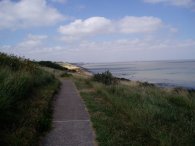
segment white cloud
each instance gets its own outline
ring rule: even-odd
[[[178,29],[174,27],[170,27],[169,30],[170,28],[170,32],[177,33],[178,31]]]
[[[68,2],[68,0],[50,0],[53,2],[58,3],[62,3],[63,4]]]
[[[10,0],[2,0],[4,1],[0,1],[0,30],[3,29],[11,29],[26,28],[36,26],[46,26],[54,24],[64,19],[64,16],[58,12],[58,10],[47,5],[47,4],[46,0],[21,0],[17,2],[14,2]]]
[[[127,16],[123,18],[118,20],[112,20],[102,17],[92,17],[84,20],[78,19],[71,23],[66,25],[60,26],[58,30],[63,36],[64,40],[68,39],[69,40],[70,38],[73,39],[75,38],[76,40],[79,38],[88,36],[92,36],[100,34],[123,34],[142,33],[148,33],[153,32],[159,29],[163,24],[162,20],[158,18],[154,17],[145,17],[147,16],[141,17]]]
[[[85,20],[78,19],[71,23],[67,25],[61,26],[59,28],[59,32],[65,35],[81,36],[97,34],[101,33],[105,33],[105,29],[107,31],[109,31],[109,27],[111,26],[111,22],[110,20],[103,17],[92,17]]]
[[[44,43],[42,42],[48,38],[48,36],[44,35],[35,35],[29,34],[25,40],[17,45],[18,48],[22,48],[27,49],[28,48],[33,49],[35,47],[40,46]]]
[[[145,60],[155,60],[178,59],[186,59],[195,58],[192,54],[193,51],[195,54],[195,40],[182,40],[184,41],[179,40],[165,39],[148,38],[140,39],[142,38],[137,38],[135,39],[125,39],[121,40],[105,41],[101,42],[85,41],[80,42],[77,46],[74,46],[68,50],[64,51],[63,56],[59,54],[59,58],[63,59],[63,57],[71,61],[75,61],[94,62],[105,62],[122,61]],[[73,57],[73,59],[69,57],[69,56]]]
[[[147,38],[147,37],[142,39],[141,38],[129,39],[120,39],[111,41],[95,42],[87,41],[83,41],[80,43],[78,48],[80,48],[79,50],[83,51],[83,49],[87,48],[87,50],[93,50],[91,51],[98,50],[107,50],[108,52],[112,51],[116,51],[121,52],[129,51],[129,53],[136,51],[145,51],[143,52],[150,51],[162,51],[167,52],[165,51],[173,50],[178,49],[176,50],[183,49],[185,52],[187,48],[191,48],[195,49],[195,40],[184,40],[182,41],[174,39],[165,39]]]
[[[194,7],[195,5],[195,1],[193,0],[144,0],[144,2],[151,3],[155,3],[153,4],[158,3],[164,3],[177,6],[186,7]]]
[[[51,47],[46,45],[48,43],[42,43],[46,41],[47,36],[39,36],[29,35],[24,41],[20,43],[13,46],[4,46],[0,47],[0,51],[4,52],[11,53],[33,59],[44,60],[42,59],[49,60],[67,61],[74,62],[97,62],[120,61],[143,60],[181,59],[190,59],[194,58],[195,48],[195,40],[184,40],[170,39],[168,38],[164,39],[154,38],[156,37],[150,38],[147,37],[143,38],[125,39],[121,39],[109,41],[81,41],[78,43],[72,43],[64,45]]]
[[[154,17],[146,17],[148,16],[141,17],[127,16],[125,17],[120,20],[119,20],[117,25],[118,29],[114,30],[117,32],[118,31],[122,33],[142,33],[153,32],[157,30],[162,26],[162,22],[161,19]]]
[[[54,50],[59,50],[59,48],[55,47],[49,47],[45,45],[48,39],[48,36],[46,35],[36,35],[28,34],[26,38],[21,42],[18,43],[14,45],[8,45],[0,46],[0,51],[3,52],[10,54],[18,55],[19,56],[25,56],[27,58],[36,59],[43,58],[45,56],[46,59],[48,57],[46,56],[55,52]]]

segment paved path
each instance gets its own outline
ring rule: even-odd
[[[78,93],[78,92],[74,84],[71,80],[62,80],[62,85],[56,100],[54,104],[53,126],[53,128],[46,136],[43,140],[42,143],[43,146],[94,146],[95,137],[91,126],[89,116],[86,110],[82,100]]]

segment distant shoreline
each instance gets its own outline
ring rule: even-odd
[[[120,78],[124,78],[135,81],[146,82],[154,84],[157,86],[161,87],[172,88],[178,88],[178,87],[187,89],[191,90],[195,90],[195,60],[176,60],[172,61],[169,60],[165,61],[148,61],[126,62],[104,63],[91,63],[93,64],[88,63],[84,64],[80,63],[77,64],[83,68],[87,68],[89,72],[100,73],[105,71],[108,70],[115,76]]]
[[[158,87],[163,88],[177,89],[181,89],[189,91],[191,91],[195,92],[195,88],[191,87],[188,87],[180,86],[168,83],[152,83],[148,81],[135,80],[131,80],[126,78],[120,77],[122,78],[114,76],[115,78],[122,81],[135,82],[143,84],[145,84]],[[88,69],[81,66],[77,64],[73,64],[76,65],[86,76],[90,76],[89,77],[94,75],[96,73],[94,73]]]

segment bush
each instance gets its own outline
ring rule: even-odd
[[[108,70],[102,73],[95,74],[93,78],[95,81],[100,82],[106,85],[110,85],[116,83],[116,79],[117,78],[113,77],[112,73]]]
[[[52,68],[64,71],[64,70],[68,70],[67,69],[61,66],[56,63],[49,61],[41,61],[37,63],[39,64],[39,65]]]
[[[62,72],[61,77],[72,77],[72,74],[70,74],[66,72],[64,73],[63,74]]]

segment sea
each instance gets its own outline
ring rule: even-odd
[[[114,76],[131,80],[145,82],[153,83],[160,86],[171,87],[182,87],[190,89],[195,89],[195,60],[178,60],[176,61],[144,61],[124,62],[102,63],[85,63],[80,66],[84,68],[85,68],[91,72],[94,73],[101,73],[106,71],[109,70]]]

